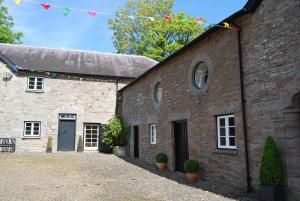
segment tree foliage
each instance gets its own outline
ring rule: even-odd
[[[119,8],[116,13],[114,18],[110,18],[108,22],[110,29],[114,31],[113,38],[113,42],[118,54],[119,53],[141,55],[147,56],[156,60],[160,61],[167,57],[202,33],[205,30],[199,25],[194,17],[188,16],[182,12],[176,14],[172,11],[174,0],[127,0],[125,7]],[[164,16],[170,16],[172,19],[164,19]]]
[[[120,117],[116,116],[113,117],[113,118],[108,121],[108,123],[105,128],[102,138],[103,143],[104,143],[111,147],[124,145],[125,143],[124,134],[125,136],[126,129]]]
[[[266,142],[263,149],[263,153],[261,163],[259,174],[260,180],[261,185],[272,186],[278,187],[284,185],[283,165],[280,152],[274,140],[271,136],[267,136]]]
[[[0,6],[0,39],[0,43],[7,43],[20,44],[22,43],[21,39],[23,35],[23,33],[21,32],[15,32],[12,30],[14,26],[14,20],[11,15],[8,14],[8,9],[6,6]],[[0,0],[0,5],[1,5],[2,1],[3,0]]]

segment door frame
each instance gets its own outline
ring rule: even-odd
[[[102,124],[100,123],[92,123],[84,122],[83,125],[83,145],[84,151],[99,151],[100,135],[100,131]],[[85,144],[85,129],[86,125],[92,125],[96,126],[94,125],[98,126],[97,141],[97,149],[92,149],[90,148],[86,149]]]
[[[70,121],[74,121],[75,125],[74,132],[75,130],[74,137],[74,141],[73,150],[71,151],[75,151],[76,143],[76,138],[77,122],[77,114],[73,113],[59,113],[58,116],[58,125],[57,140],[57,151],[66,151],[64,150],[59,150],[59,136],[58,138],[60,128],[61,124],[60,126],[60,121],[65,121],[63,120]],[[72,119],[61,119],[61,115],[73,115],[76,117]]]
[[[187,150],[188,160],[189,158],[189,144],[188,140],[189,142],[188,133],[188,123],[187,119],[183,119],[181,120],[176,120],[171,122],[171,126],[172,126],[171,130],[172,134],[173,152],[173,167],[175,172],[176,170],[176,153],[175,136],[175,128],[174,128],[176,123],[185,123],[186,125],[186,130],[187,146]]]
[[[139,127],[138,125],[134,125],[133,128],[133,143],[134,141],[133,148],[133,154],[134,158],[139,158],[139,136],[140,138],[139,133]],[[136,134],[135,130],[136,131],[135,129],[137,129],[137,134],[138,138],[137,136],[138,139],[137,144],[137,149],[138,147],[137,152],[138,150],[137,155],[136,157]]]

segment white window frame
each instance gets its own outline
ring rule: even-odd
[[[60,120],[76,120],[76,114],[72,114],[63,113],[59,114],[59,116]]]
[[[37,121],[25,121],[24,124],[24,129],[23,136],[26,138],[40,138],[41,134],[41,122]],[[39,124],[39,131],[38,135],[35,135],[33,134],[34,130],[34,124],[37,123]],[[27,124],[31,124],[31,130],[30,134],[26,134],[26,126]]]
[[[235,136],[235,146],[230,146],[229,139],[230,138],[229,133],[229,128],[232,127],[230,128],[235,128],[235,124],[234,126],[229,126],[229,118],[233,117],[234,119],[234,115],[224,115],[222,116],[217,116],[217,125],[218,141],[217,139],[218,143],[218,148],[223,149],[236,149],[236,133]],[[225,145],[221,145],[220,127],[220,126],[220,119],[225,119],[225,137],[226,141]],[[222,137],[224,137],[223,135]]]
[[[99,147],[99,142],[100,126],[102,124],[96,124],[90,123],[92,124],[84,124],[84,150],[87,151],[98,151]],[[90,127],[96,126],[97,128],[97,146],[95,147],[90,147],[92,146],[88,147],[86,145],[86,134],[87,126],[92,126]],[[93,130],[92,128],[91,130]],[[92,139],[91,137],[90,139]]]
[[[32,91],[43,91],[44,89],[44,77],[38,77],[32,76],[28,76],[27,83],[27,90]],[[42,80],[42,89],[37,89],[37,82],[38,78],[41,78]],[[29,84],[30,80],[31,79],[33,78],[34,80],[34,88],[32,89],[29,88]]]
[[[149,141],[151,145],[155,145],[157,141],[156,139],[157,137],[157,129],[156,124],[152,123],[154,124],[150,124],[149,127]]]

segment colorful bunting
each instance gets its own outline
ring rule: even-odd
[[[172,20],[171,19],[172,17],[167,15],[166,15],[162,18],[166,21]]]
[[[50,8],[50,4],[46,4],[42,3],[41,6],[46,10],[48,10]]]
[[[68,16],[71,10],[72,9],[66,8],[63,9],[63,14],[64,16]]]
[[[88,11],[88,14],[91,16],[96,16],[97,12],[95,11]]]
[[[231,28],[229,24],[230,23],[224,22],[223,23],[223,27],[226,28]]]
[[[20,5],[21,4],[23,0],[14,0],[15,4]]]

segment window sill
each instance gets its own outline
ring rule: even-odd
[[[26,89],[25,92],[32,93],[44,93],[44,90],[32,90]]]
[[[41,139],[41,137],[40,136],[36,137],[23,137],[25,136],[21,137],[22,140],[31,139]]]
[[[237,155],[237,153],[238,155],[237,150],[233,149],[221,149],[220,148],[216,149],[213,153],[222,154],[233,155]]]

